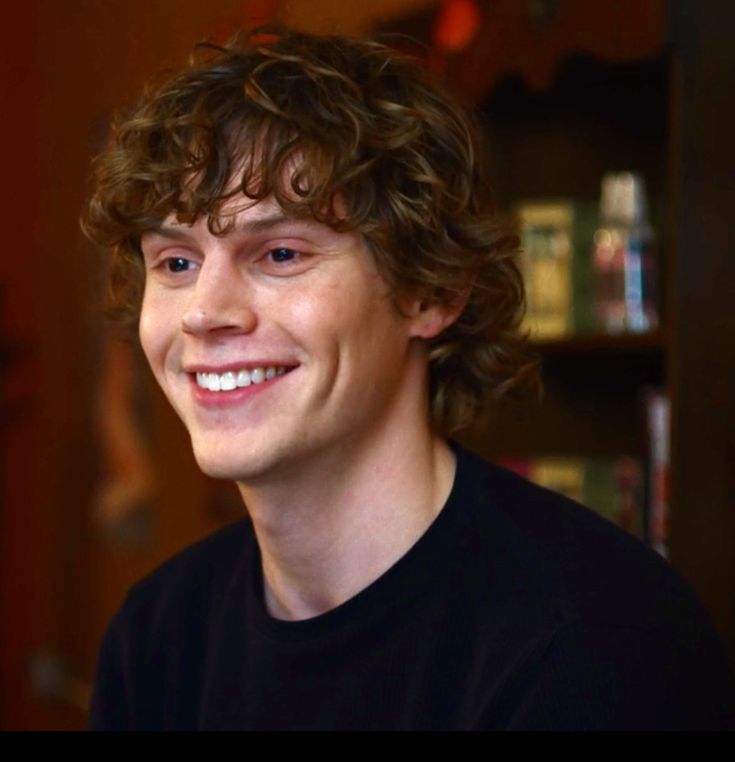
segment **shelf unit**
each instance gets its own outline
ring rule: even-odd
[[[595,208],[604,171],[633,170],[644,176],[659,236],[657,263],[658,292],[662,329],[649,334],[597,335],[581,334],[535,344],[543,366],[545,394],[542,405],[516,406],[499,405],[492,411],[490,424],[467,434],[465,439],[489,458],[523,458],[542,456],[608,457],[633,456],[645,462],[648,452],[644,399],[649,390],[668,388],[666,369],[670,339],[667,298],[669,243],[663,222],[668,204],[668,138],[670,103],[671,51],[664,43],[664,31],[653,26],[647,32],[648,45],[618,56],[593,45],[583,52],[557,39],[558,58],[549,59],[547,74],[536,73],[535,86],[530,72],[510,67],[496,81],[480,88],[476,81],[472,93],[487,132],[492,182],[502,209],[509,211],[525,199],[570,199]],[[553,12],[542,27],[528,25],[527,31],[543,48],[544,38],[557,33]],[[453,61],[447,71],[467,70]],[[513,23],[524,26],[522,15]],[[657,19],[663,27],[663,13]],[[514,34],[521,41],[522,31]]]

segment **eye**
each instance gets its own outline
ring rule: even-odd
[[[285,247],[279,247],[269,251],[269,255],[272,261],[276,263],[285,263],[293,261],[299,257],[299,252],[293,249]]]
[[[171,257],[166,260],[165,266],[168,271],[174,273],[184,272],[195,267],[195,263],[183,257]]]
[[[270,276],[281,278],[288,278],[300,275],[311,268],[315,260],[315,254],[310,251],[304,251],[299,248],[294,248],[284,245],[276,245],[269,248],[265,248],[264,252],[257,261],[262,272]]]

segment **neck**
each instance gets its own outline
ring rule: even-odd
[[[336,607],[372,583],[406,553],[431,524],[441,510],[452,488],[456,459],[445,441],[431,432],[427,423],[425,427],[391,426],[389,436],[377,432],[370,442],[341,443],[334,451],[322,452],[307,467],[266,485],[238,485],[253,522],[263,562],[264,593],[267,610],[276,618],[294,620],[310,618]]]

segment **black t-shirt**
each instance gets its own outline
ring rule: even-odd
[[[259,550],[249,520],[238,521],[180,553],[133,587],[108,629],[100,652],[90,720],[92,729],[658,729],[733,727],[735,712],[733,682],[721,644],[692,592],[664,560],[622,531],[585,508],[457,448],[458,469],[449,499],[429,529],[399,561],[361,592],[333,610],[301,622],[272,619],[265,608]]]

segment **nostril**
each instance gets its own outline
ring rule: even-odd
[[[252,310],[243,305],[233,305],[227,309],[212,309],[198,308],[187,311],[183,316],[181,325],[184,333],[201,335],[207,333],[230,333],[235,334],[252,332],[258,322]]]

